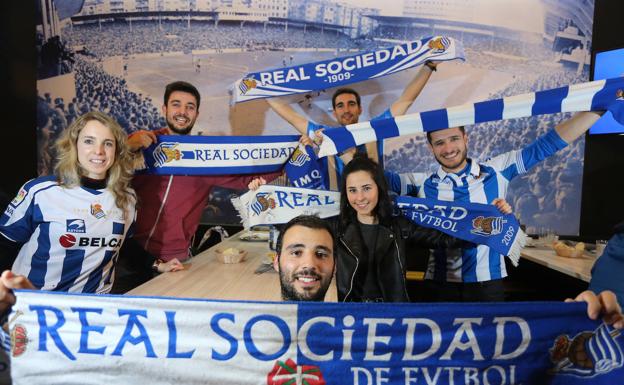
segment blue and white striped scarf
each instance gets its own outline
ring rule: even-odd
[[[257,99],[302,93],[322,90],[368,80],[391,74],[420,65],[430,60],[445,61],[456,59],[465,60],[462,43],[451,38],[442,36],[436,36],[391,47],[360,53],[350,56],[336,58],[302,65],[250,73],[234,83],[231,89],[232,93],[232,104]]]
[[[599,111],[610,110],[614,117],[624,119],[621,103],[616,103],[624,86],[624,77],[621,77],[572,85],[559,88],[463,105],[366,122],[359,123],[337,128],[329,128],[323,131],[323,139],[318,156],[322,157],[337,154],[355,146],[384,139],[460,126],[492,121],[563,112],[590,111]]]

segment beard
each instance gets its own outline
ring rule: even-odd
[[[455,161],[450,161],[438,156],[435,157],[438,163],[447,169],[452,170],[453,170],[461,166],[467,159],[467,151],[465,148],[462,152],[461,150],[459,158]]]
[[[169,129],[177,134],[182,135],[188,135],[191,131],[193,127],[195,122],[193,121],[189,122],[188,126],[181,128],[176,127],[173,121],[174,120],[167,119],[167,125]]]
[[[338,120],[338,123],[343,126],[346,126],[352,124],[358,123],[360,117],[355,115],[351,114],[349,116],[341,115]]]
[[[306,269],[294,274],[290,274],[280,269],[279,273],[282,299],[286,301],[315,301],[322,302],[330,285],[331,279],[331,275],[324,278],[317,274],[314,270]],[[297,291],[292,283],[300,275],[305,275],[320,279],[320,286],[317,291],[307,290],[302,293],[298,292]]]

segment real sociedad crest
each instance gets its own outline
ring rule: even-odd
[[[106,214],[103,209],[101,204],[97,203],[93,203],[90,207],[90,211],[91,215],[98,219],[100,219],[106,217]]]
[[[609,326],[603,323],[594,331],[586,331],[579,333],[571,339],[568,335],[560,335],[555,341],[550,351],[550,359],[554,366],[549,372],[551,374],[567,374],[582,377],[591,377],[607,373],[624,365],[624,355],[619,345],[615,340],[621,334],[619,330],[615,329],[610,330]]]
[[[153,156],[155,160],[154,167],[160,167],[164,164],[176,160],[181,160],[182,156],[181,152],[176,148],[178,145],[177,143],[163,142],[164,143],[159,143],[153,152]]]
[[[265,192],[261,192],[256,195],[250,206],[251,210],[257,215],[259,215],[270,208],[272,209],[276,207],[276,203],[274,199],[270,197],[271,193]]]
[[[250,90],[257,87],[257,82],[255,79],[251,78],[245,78],[240,81],[239,86],[239,90],[241,91],[241,95],[244,95]]]
[[[433,39],[432,39],[428,42],[428,46],[430,49],[432,53],[436,53],[436,54],[445,52],[450,46],[451,44],[451,40],[446,37],[438,37]]]
[[[291,156],[289,163],[295,166],[303,166],[306,162],[310,160],[310,156],[305,152],[307,151],[302,151],[300,147],[297,147]]]
[[[318,366],[310,365],[297,365],[296,362],[289,358],[287,361],[277,361],[271,371],[267,376],[267,385],[325,385],[326,383]]]
[[[479,235],[486,236],[497,235],[502,233],[503,226],[507,221],[502,218],[504,217],[487,217],[479,216],[474,218],[472,222],[473,230],[472,228],[471,233]]]

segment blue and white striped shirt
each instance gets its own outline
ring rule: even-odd
[[[60,185],[53,176],[33,179],[25,184],[0,218],[0,234],[10,240],[22,245],[12,269],[14,273],[24,275],[39,289],[47,290],[92,293],[108,293],[112,287],[114,268],[121,246],[135,219],[135,208],[133,203],[126,208],[125,213],[116,206],[113,194],[107,189],[95,190],[84,187],[67,188]]]
[[[490,204],[495,198],[502,198],[506,196],[509,184],[514,177],[525,173],[536,164],[568,145],[557,133],[554,129],[523,149],[508,152],[480,163],[475,162],[469,159],[466,168],[458,173],[446,173],[440,166],[435,174],[415,173],[400,174],[385,172],[391,189],[398,194],[430,198],[447,201],[455,201]],[[507,276],[504,260],[504,256],[483,245],[466,249],[432,250],[425,278],[439,281],[460,282],[481,282],[503,278]]]

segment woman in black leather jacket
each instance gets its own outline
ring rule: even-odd
[[[336,241],[335,253],[336,265],[336,282],[339,301],[404,302],[409,301],[406,285],[406,244],[408,239],[424,248],[451,247],[465,247],[467,242],[457,239],[433,229],[426,228],[415,224],[399,214],[395,214],[385,178],[381,169],[375,162],[363,155],[357,154],[352,161],[347,164],[343,171],[340,188],[341,193],[340,216],[334,222]],[[506,202],[502,201],[496,205],[504,211],[512,211]]]

